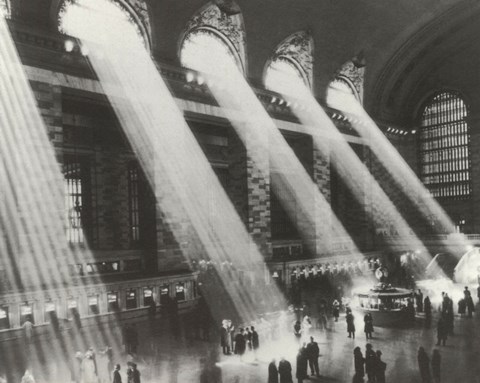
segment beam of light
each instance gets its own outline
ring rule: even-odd
[[[133,31],[118,21],[116,28],[109,28],[103,23],[104,15],[101,8],[96,8],[96,1],[84,0],[77,10],[79,17],[93,20],[93,28],[73,27],[67,32],[80,38],[89,48],[89,59],[116,113],[122,127],[154,191],[164,224],[169,226],[184,256],[191,261],[206,257],[218,268],[220,264],[231,263],[235,269],[247,273],[254,271],[257,280],[263,277],[264,262],[262,256],[250,237],[185,120],[144,46],[140,44]],[[218,284],[212,286],[206,297],[210,306],[218,309],[213,314],[218,318],[229,313],[226,308],[218,307],[219,297],[226,292],[241,321],[248,322],[264,309],[260,303],[262,298],[278,302],[279,307],[284,306],[283,297],[272,284],[260,290],[248,281],[241,282],[237,273],[226,274],[217,269]],[[119,32],[122,36],[122,47],[110,43],[118,39]]]
[[[197,46],[195,61],[190,64],[212,83],[210,90],[233,126],[247,149],[249,157],[258,168],[261,174],[270,179],[272,190],[293,222],[297,222],[297,230],[312,254],[331,253],[331,242],[339,238],[345,239],[350,237],[331,209],[330,205],[314,183],[304,167],[299,160],[242,75],[235,66],[220,61],[211,56],[209,46]],[[357,248],[351,248],[352,253],[358,253]],[[222,77],[218,79],[216,73],[222,73]]]
[[[396,187],[402,192],[402,196],[410,201],[410,202],[423,217],[425,221],[433,221],[439,223],[439,229],[444,233],[452,234],[456,232],[454,223],[436,200],[432,197],[428,191],[393,145],[389,141],[361,105],[351,96],[352,99],[347,112],[352,114],[357,120],[352,122],[352,125],[359,135],[370,143],[370,147],[376,158],[383,166],[395,182]],[[455,239],[461,246],[461,251],[458,246],[446,244],[452,254],[460,256],[472,245],[469,240],[463,236]]]
[[[281,93],[286,100],[292,104],[301,104],[304,108],[292,108],[292,112],[297,116],[313,139],[314,146],[326,156],[333,154],[331,162],[350,190],[361,206],[366,206],[366,212],[377,228],[382,227],[393,228],[398,235],[399,244],[407,249],[418,249],[422,258],[423,270],[417,270],[421,274],[431,259],[427,250],[420,239],[416,236],[390,199],[370,173],[365,165],[356,154],[315,99],[309,89],[296,77],[278,67],[270,67],[271,71],[277,72],[276,77],[284,79],[276,85],[272,84],[273,90]],[[386,243],[394,250],[398,250],[398,243]],[[370,194],[371,201],[369,201],[366,192]]]
[[[467,251],[460,259],[454,270],[454,279],[457,283],[468,284],[478,284],[480,280],[480,255],[478,247],[473,247]]]
[[[71,275],[70,267],[75,264],[94,260],[89,251],[75,252],[70,249],[65,232],[65,213],[63,189],[63,175],[57,162],[52,145],[47,135],[47,129],[37,107],[36,102],[4,19],[0,17],[0,122],[2,126],[0,133],[0,179],[2,187],[2,195],[0,199],[0,226],[2,230],[2,247],[7,249],[0,261],[0,266],[6,273],[11,290],[20,294],[25,291],[42,291],[46,295],[59,290],[77,289],[88,282],[88,278],[82,279]],[[44,345],[43,341],[35,342],[36,354],[46,358],[57,357],[67,362],[75,350],[75,340],[66,332],[50,345]],[[87,333],[84,338],[78,340],[84,347],[96,344],[97,340]],[[110,345],[120,347],[115,339],[108,339]],[[49,328],[50,338],[57,337],[53,330]],[[36,323],[43,321],[43,315],[39,318],[34,318]],[[12,362],[10,367],[14,369],[17,363]],[[58,310],[59,301],[55,301]]]

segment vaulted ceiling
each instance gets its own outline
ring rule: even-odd
[[[412,124],[418,106],[431,91],[445,87],[463,91],[472,104],[477,104],[476,90],[480,88],[480,41],[480,22],[475,20],[480,13],[480,3],[475,0],[398,0],[394,1],[374,0],[236,0],[243,16],[246,31],[247,43],[248,76],[252,82],[261,83],[265,64],[281,41],[291,34],[300,30],[308,30],[312,34],[315,46],[313,79],[315,95],[323,99],[326,87],[336,71],[348,60],[363,51],[366,61],[365,103],[368,111],[378,118],[407,125]],[[125,1],[146,2],[152,29],[152,45],[155,56],[161,61],[178,64],[178,54],[179,40],[188,21],[207,1],[200,0],[121,0]],[[57,27],[56,16],[63,0],[11,0],[12,18],[36,26],[53,30]]]

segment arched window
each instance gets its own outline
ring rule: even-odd
[[[242,64],[235,50],[226,37],[216,30],[206,27],[201,27],[188,33],[183,40],[180,52],[180,61],[182,66],[203,72],[211,73],[216,75],[221,78],[228,75],[234,67],[243,73]]]
[[[433,197],[442,198],[465,198],[471,194],[471,186],[469,140],[469,127],[466,119],[468,115],[468,109],[464,101],[458,93],[442,91],[433,96],[422,110],[420,118],[419,143],[421,170],[421,178]]]
[[[300,97],[306,90],[310,90],[313,79],[313,61],[314,43],[313,38],[308,31],[298,31],[288,36],[277,46],[271,59],[267,64],[264,74],[264,83],[266,88],[283,94]]]
[[[267,68],[265,75],[265,87],[270,90],[280,93],[294,96],[303,93],[299,93],[304,89],[308,89],[308,81],[305,76],[300,65],[288,57],[283,56],[279,56],[271,62]]]
[[[179,58],[182,66],[203,72],[211,73],[221,78],[229,75],[230,70],[238,70],[244,75],[246,71],[246,35],[241,11],[235,1],[231,0],[227,3],[212,1],[197,11],[188,22],[180,42]]]
[[[91,23],[97,23],[100,17],[105,28],[114,35],[119,37],[108,43],[117,44],[121,48],[124,43],[124,39],[128,37],[137,39],[149,49],[148,37],[144,27],[124,5],[115,0],[66,0],[59,13],[59,31],[65,33],[78,37],[78,31],[87,30],[99,30]]]
[[[339,76],[332,80],[329,85],[327,89],[326,100],[327,105],[332,108],[345,112],[349,112],[354,113],[359,108],[360,104],[359,96],[352,83],[347,79],[343,77]]]
[[[10,1],[8,0],[0,0],[0,16],[5,18],[9,18],[10,16]]]

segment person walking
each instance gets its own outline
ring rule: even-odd
[[[220,329],[220,343],[224,355],[229,355],[230,353],[228,342],[228,337],[230,337],[230,333],[228,329],[228,321],[223,319],[222,324],[222,325]]]
[[[304,379],[308,378],[307,370],[308,366],[308,360],[307,358],[305,344],[299,350],[297,355],[296,362],[296,376],[298,383],[303,383]]]
[[[440,383],[441,379],[440,378],[441,356],[438,349],[434,349],[431,362],[433,381],[435,383]]]
[[[437,326],[437,345],[441,345],[445,346],[448,335],[448,331],[445,319],[444,319],[442,315],[439,320]]]
[[[376,355],[371,344],[367,342],[366,346],[365,357],[365,368],[368,380],[369,383],[375,383],[376,381],[375,375]]]
[[[427,295],[424,300],[425,321],[425,327],[430,329],[432,317],[432,310],[430,298]]]
[[[373,322],[373,318],[371,314],[372,313],[367,313],[364,317],[364,333],[365,331],[367,341],[373,338],[372,335],[373,331],[374,333]]]
[[[118,364],[116,364],[113,373],[113,383],[122,383],[122,381],[120,373],[120,365]]]
[[[275,359],[273,359],[270,363],[268,367],[268,383],[279,383],[279,372],[277,368]]]
[[[335,322],[339,322],[338,321],[340,310],[340,305],[338,301],[338,300],[335,299],[332,305],[332,306],[333,317],[335,318]]]
[[[257,360],[257,352],[259,348],[259,337],[257,332],[256,331],[254,326],[251,326],[251,337],[252,347],[254,354],[255,360]]]
[[[317,342],[315,342],[313,337],[310,337],[310,342],[307,344],[306,351],[307,356],[310,369],[312,377],[315,374],[318,378],[319,376],[319,366],[318,362],[319,354],[319,347]]]
[[[246,343],[245,338],[243,334],[243,329],[239,327],[239,331],[235,337],[235,354],[240,356],[241,361],[243,361],[243,355],[245,354],[246,348]]]
[[[359,380],[363,381],[363,378],[365,374],[364,368],[365,362],[365,360],[362,354],[360,347],[355,347],[353,354],[354,354],[355,378],[356,376],[357,380]]]
[[[387,364],[381,360],[382,351],[378,350],[376,351],[375,370],[375,382],[378,383],[385,383],[385,375]]]
[[[431,383],[430,362],[429,358],[423,347],[420,347],[418,353],[417,357],[420,374],[422,381],[422,383]]]
[[[300,344],[302,335],[302,327],[300,321],[296,321],[294,324],[293,331],[296,339],[298,343],[299,344]]]
[[[141,375],[138,369],[137,370],[137,365],[134,363],[133,362],[131,366],[132,370],[132,382],[135,383],[141,383],[140,375],[141,377]]]
[[[347,327],[348,337],[349,338],[351,338],[355,339],[355,332],[354,317],[351,311],[349,311],[346,316]]]
[[[415,293],[416,306],[417,312],[423,312],[424,309],[423,304],[423,294],[421,290],[419,289],[418,288],[417,293]]]
[[[279,363],[278,370],[280,379],[280,383],[293,383],[292,374],[292,368],[290,362],[289,362],[282,357]]]

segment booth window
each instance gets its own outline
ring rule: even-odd
[[[20,306],[20,325],[23,325],[27,320],[31,322],[32,323],[36,323],[34,322],[33,309],[33,305],[27,303]]]
[[[160,288],[160,302],[161,304],[165,304],[168,302],[169,296],[169,284],[163,284]]]
[[[186,300],[185,289],[185,284],[180,282],[176,284],[176,297],[177,301],[182,301]]]
[[[88,314],[90,315],[94,315],[99,314],[99,300],[98,296],[92,296],[88,297]]]
[[[131,289],[126,291],[126,310],[138,308],[137,307],[137,295],[135,290],[133,289]]]
[[[6,329],[10,328],[9,317],[9,310],[7,306],[0,306],[0,330]]]
[[[76,299],[71,298],[67,300],[67,318],[70,319],[71,319],[77,316],[78,314],[78,303]]]
[[[143,289],[143,305],[146,306],[150,306],[154,301],[153,292],[153,288],[149,287],[147,287]]]
[[[118,292],[110,292],[108,293],[107,294],[107,311],[110,312],[115,312],[119,310],[119,303],[118,296]]]

